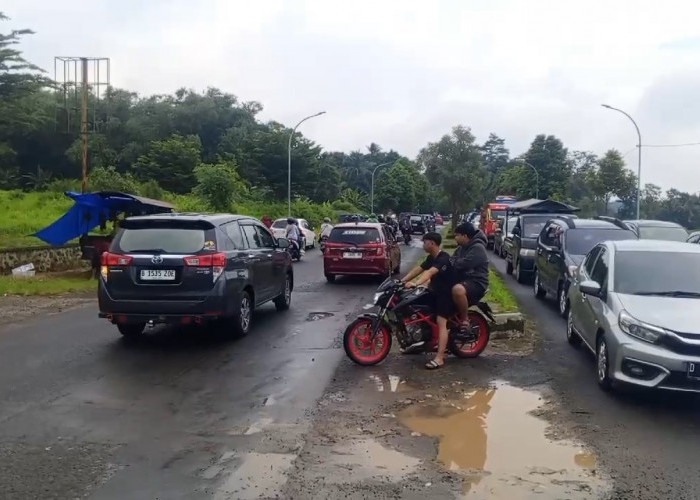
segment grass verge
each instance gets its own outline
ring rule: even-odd
[[[97,285],[97,281],[89,277],[89,273],[80,273],[82,274],[60,275],[56,275],[46,274],[29,277],[0,276],[0,296],[9,295],[32,296],[48,296],[85,291],[96,290]]]

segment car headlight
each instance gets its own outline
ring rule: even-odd
[[[383,293],[384,292],[379,292],[374,294],[373,303],[376,304],[377,304],[381,297],[382,297]]]
[[[631,336],[650,343],[656,343],[664,333],[663,329],[641,322],[630,315],[625,311],[623,311],[619,314],[618,323],[623,332]]]
[[[521,249],[519,253],[520,256],[523,257],[531,257],[535,255],[535,250],[533,249]]]

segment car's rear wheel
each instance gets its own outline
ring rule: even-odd
[[[569,309],[567,316],[567,326],[566,335],[568,343],[574,347],[578,347],[582,341],[580,336],[575,332],[573,324],[573,314]]]
[[[336,275],[332,274],[325,274],[326,279],[328,283],[335,283],[336,279]]]
[[[513,274],[513,265],[511,261],[507,261],[506,264],[506,274],[511,275]]]
[[[284,311],[289,309],[291,303],[292,281],[290,274],[288,273],[285,278],[284,289],[282,294],[274,299],[274,303],[277,311]]]
[[[533,284],[533,288],[534,294],[536,298],[544,298],[546,294],[546,290],[542,288],[540,280],[539,273],[537,270],[535,270]]]
[[[569,306],[567,290],[565,283],[561,283],[558,290],[558,295],[557,299],[560,313],[562,317],[566,318],[569,310]]]
[[[146,323],[131,323],[127,324],[117,324],[117,328],[120,333],[126,338],[135,338],[143,334],[144,328],[145,330]]]
[[[519,283],[524,284],[528,283],[527,282],[527,277],[525,271],[522,270],[522,267],[521,260],[518,260],[516,267],[516,279]]]
[[[236,312],[231,319],[231,327],[232,333],[236,336],[244,336],[248,334],[250,330],[252,322],[253,308],[252,300],[250,295],[247,291],[243,291],[241,295],[240,301]]]

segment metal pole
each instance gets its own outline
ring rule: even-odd
[[[82,94],[81,117],[82,154],[82,191],[84,194],[87,189],[88,179],[88,58],[81,58],[82,74]]]
[[[536,182],[536,198],[539,199],[539,175],[537,170],[533,165],[526,161],[522,159],[519,159],[519,161],[528,166],[535,172]]]
[[[640,130],[636,122],[629,114],[622,110],[611,106],[606,104],[600,104],[605,108],[617,111],[625,115],[633,124],[636,130],[638,137],[638,158],[637,189],[636,212],[636,219],[639,220],[640,218],[640,211],[641,189],[641,166],[642,148],[641,142],[642,142]]]
[[[370,214],[374,213],[373,207],[374,197],[374,180],[375,174],[377,170],[378,169],[383,166],[385,166],[394,163],[392,162],[385,162],[387,163],[380,164],[376,166],[373,170],[371,178],[371,207]]]
[[[290,134],[288,144],[288,217],[291,217],[291,147],[292,139],[298,127],[305,121],[314,117],[316,117],[326,113],[327,112],[323,111],[306,117],[297,123]]]

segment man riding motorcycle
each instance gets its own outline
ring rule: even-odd
[[[286,238],[293,244],[297,246],[300,254],[303,253],[303,249],[302,236],[296,220],[291,217],[287,219],[287,224],[286,228],[285,233]]]
[[[487,240],[486,236],[471,223],[465,222],[455,227],[455,240],[459,245],[452,256],[451,261],[455,274],[456,283],[452,288],[452,297],[457,308],[461,322],[461,333],[469,333],[471,327],[468,316],[468,310],[471,304],[476,304],[484,297],[489,285],[489,262],[486,250]]]
[[[440,368],[445,364],[445,356],[448,339],[447,320],[454,312],[454,304],[452,300],[451,293],[454,282],[454,275],[449,254],[441,250],[442,237],[439,233],[429,232],[423,236],[423,248],[428,254],[425,261],[411,270],[402,280],[407,288],[424,285],[429,283],[435,298],[435,309],[439,331],[438,349],[435,357],[425,365],[426,369],[432,370]],[[409,347],[411,349],[425,342],[420,342]],[[418,280],[414,283],[410,281],[418,276]]]

